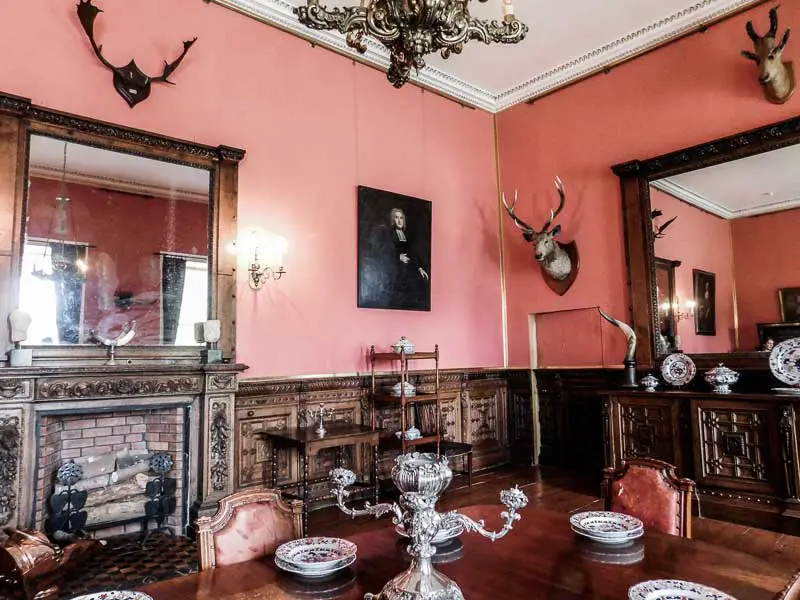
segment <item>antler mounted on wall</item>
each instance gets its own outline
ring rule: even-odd
[[[659,239],[663,238],[666,234],[666,229],[678,218],[675,216],[660,225],[656,225],[654,222],[653,232],[654,239]],[[651,211],[651,218],[653,221],[657,218],[663,216],[663,212],[657,209]]]
[[[579,257],[576,242],[562,244],[553,239],[561,232],[561,226],[557,225],[550,229],[556,218],[565,207],[565,192],[563,184],[560,178],[556,177],[555,182],[560,199],[559,206],[555,211],[551,209],[549,218],[541,229],[537,231],[516,215],[515,210],[517,199],[517,192],[511,207],[507,204],[503,193],[502,201],[509,215],[522,233],[525,240],[533,244],[535,260],[540,264],[545,283],[554,291],[560,295],[564,295],[574,282],[577,276],[579,268]]]
[[[786,103],[793,94],[796,86],[792,62],[782,61],[782,54],[790,36],[790,29],[787,28],[780,42],[776,45],[778,25],[777,5],[769,11],[770,29],[764,36],[759,36],[756,32],[751,21],[747,21],[746,28],[747,34],[753,43],[755,52],[747,51],[742,51],[742,55],[756,63],[760,68],[759,82],[762,86],[766,98],[771,102],[778,104]]]
[[[131,108],[149,97],[152,82],[161,82],[173,84],[168,78],[177,68],[197,38],[183,42],[183,51],[179,57],[170,64],[165,61],[162,74],[156,77],[150,77],[141,70],[133,59],[126,65],[121,67],[115,66],[102,56],[102,45],[98,45],[94,38],[94,24],[97,14],[104,11],[91,4],[91,0],[79,0],[77,7],[78,16],[82,26],[88,37],[94,51],[101,63],[113,72],[113,83],[116,90],[126,101]]]

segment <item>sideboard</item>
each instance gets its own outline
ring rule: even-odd
[[[602,422],[606,466],[618,466],[626,459],[642,456],[658,458],[676,465],[681,475],[694,479],[697,484],[699,508],[702,515],[788,532],[800,531],[800,470],[797,433],[800,414],[800,396],[750,393],[720,394],[690,391],[640,391],[616,390],[602,393]]]

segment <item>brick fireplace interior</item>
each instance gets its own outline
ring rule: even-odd
[[[63,415],[54,414],[40,415],[36,489],[34,500],[34,515],[37,528],[43,528],[49,513],[48,502],[56,487],[56,472],[62,464],[71,460],[79,462],[95,456],[107,463],[119,455],[130,455],[143,461],[146,453],[165,452],[171,456],[175,464],[168,476],[176,479],[176,492],[177,508],[164,524],[180,535],[186,520],[184,503],[185,477],[187,469],[185,454],[188,442],[185,406],[172,407],[133,409],[121,411]],[[118,524],[124,518],[102,518],[98,521],[109,525],[98,527],[91,519],[89,529],[98,537],[108,537],[125,533],[142,531],[142,521]],[[143,516],[145,498],[143,488],[140,496],[130,494],[115,501],[118,508],[127,510],[125,519],[136,516],[129,511],[140,503]],[[143,485],[153,474],[146,471],[135,479]],[[114,513],[114,502],[105,505],[106,512]],[[101,490],[108,492],[108,486],[88,491],[90,495]],[[87,506],[96,502],[96,498],[87,502]],[[127,503],[125,508],[120,506],[123,502]]]

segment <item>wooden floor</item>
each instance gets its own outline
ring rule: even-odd
[[[499,491],[517,485],[529,496],[530,505],[568,513],[580,510],[602,510],[602,502],[599,497],[599,481],[591,481],[585,476],[543,469],[527,468],[505,468],[479,474],[474,477],[472,488],[467,488],[463,478],[456,478],[440,502],[441,509],[446,510],[477,504],[499,504]],[[800,537],[694,516],[693,521],[693,537],[717,545],[734,548],[766,560],[779,562],[800,569]],[[386,518],[379,521],[363,518],[352,520],[334,507],[311,512],[309,523],[309,535],[335,535],[344,537],[356,531],[386,526]],[[521,514],[524,520],[524,509]]]

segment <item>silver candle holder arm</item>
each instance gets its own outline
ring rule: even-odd
[[[354,484],[356,480],[356,476],[354,472],[345,468],[336,468],[330,472],[330,478],[333,484],[331,491],[337,501],[337,505],[340,510],[347,515],[353,518],[364,516],[373,516],[377,519],[388,513],[394,513],[393,523],[398,524],[402,522],[402,515],[396,503],[380,503],[372,506],[367,500],[362,509],[349,508],[345,504],[346,499],[350,496],[350,491],[344,489]]]
[[[466,531],[477,533],[491,541],[495,541],[504,537],[513,529],[513,523],[522,517],[517,513],[528,504],[528,497],[516,486],[513,488],[501,491],[500,495],[502,504],[509,510],[501,512],[501,517],[504,521],[503,527],[498,531],[489,531],[485,529],[485,524],[484,520],[480,520],[476,521],[456,511],[451,511],[445,514],[443,521],[450,523],[460,523]]]

